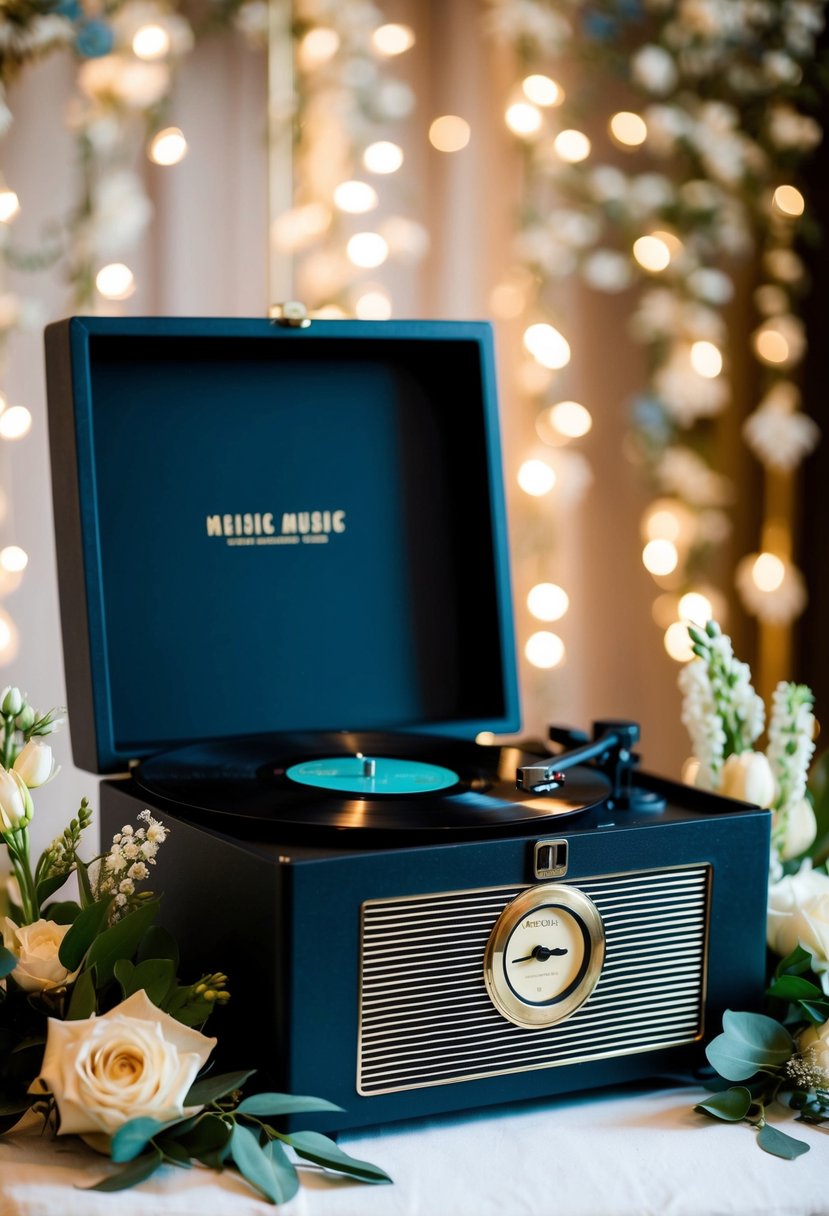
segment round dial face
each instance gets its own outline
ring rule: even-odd
[[[562,884],[547,884],[526,890],[505,908],[494,927],[485,954],[484,976],[490,998],[503,1016],[518,1025],[543,1027],[551,1025],[571,1015],[589,997],[600,977],[604,954],[604,930],[598,909],[582,891]]]

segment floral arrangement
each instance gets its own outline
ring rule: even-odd
[[[350,1157],[331,1139],[315,1131],[284,1132],[279,1125],[286,1115],[340,1109],[321,1098],[273,1093],[241,1094],[252,1071],[213,1075],[207,1064],[217,1040],[201,1032],[209,1016],[229,1000],[226,975],[214,972],[188,984],[179,981],[179,952],[174,938],[155,922],[161,899],[143,887],[170,830],[144,810],[137,826],[125,824],[106,852],[88,861],[79,856],[83,837],[93,818],[85,799],[65,830],[50,843],[32,867],[28,833],[34,810],[32,793],[58,774],[50,745],[43,740],[63,722],[57,709],[39,715],[15,687],[0,693],[0,835],[12,868],[10,907],[0,926],[0,1134],[12,1130],[30,1110],[55,1127],[57,1135],[75,1134],[122,1166],[89,1189],[114,1192],[144,1181],[162,1165],[188,1166],[193,1160],[213,1169],[235,1168],[261,1196],[276,1204],[289,1200],[299,1188],[297,1169],[286,1149],[302,1160],[372,1184],[391,1181],[379,1167]],[[72,882],[77,898],[64,890]]]
[[[535,407],[538,437],[553,447],[540,456],[558,472],[572,429],[558,431],[556,407],[568,390],[570,299],[562,284],[574,280],[603,295],[630,293],[628,335],[645,350],[643,383],[630,404],[633,432],[627,453],[640,464],[654,496],[642,519],[643,543],[659,542],[642,560],[660,587],[669,589],[654,611],[661,625],[681,631],[677,597],[691,590],[708,595],[712,552],[728,538],[734,485],[715,459],[719,415],[738,410],[745,442],[769,479],[786,481],[819,441],[818,426],[802,408],[798,377],[807,345],[799,304],[809,276],[799,249],[819,231],[803,180],[803,169],[823,134],[816,115],[826,79],[819,38],[825,22],[826,0],[502,0],[487,0],[487,29],[514,54],[515,75],[505,121],[523,151],[523,191],[512,265],[493,304],[525,328],[524,343],[542,366],[520,370],[523,392]],[[737,566],[737,587],[747,611],[764,622],[790,623],[805,605],[805,587],[783,535],[765,528],[763,546],[775,560],[773,578],[755,570],[758,553],[746,555]],[[746,401],[735,398],[730,378],[742,364]],[[544,325],[549,340],[537,354],[531,341]],[[740,304],[740,330],[734,326],[734,301]],[[741,280],[754,284],[750,298]]]
[[[752,687],[749,667],[735,657],[730,640],[712,620],[703,629],[688,626],[695,657],[681,670],[679,682],[683,697],[682,719],[689,731],[694,752],[684,775],[698,786],[772,810],[771,858],[767,929],[769,952],[778,959],[767,990],[768,1013],[726,1012],[722,1032],[706,1047],[707,1058],[724,1083],[695,1109],[724,1121],[746,1122],[756,1129],[759,1147],[788,1160],[807,1152],[809,1146],[766,1121],[766,1108],[783,1097],[801,1122],[821,1123],[829,1120],[829,876],[826,872],[827,840],[820,838],[819,821],[806,783],[814,750],[815,721],[808,687],[782,681],[774,691],[765,752],[754,747],[765,726],[765,705]]]

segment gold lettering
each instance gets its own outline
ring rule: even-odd
[[[262,529],[265,534],[270,535],[274,534],[275,530],[272,513],[265,513],[262,518]]]
[[[221,516],[217,515],[211,515],[206,518],[207,536],[222,536],[222,525]]]
[[[297,532],[297,518],[295,513],[284,513],[282,517],[282,534],[293,534]]]
[[[229,513],[222,516],[223,528],[223,532],[225,536],[231,536],[234,534],[233,523],[233,517]]]
[[[340,534],[346,530],[345,519],[346,514],[344,510],[339,510],[334,512],[332,517],[333,531]]]
[[[307,512],[299,512],[297,515],[297,523],[298,531],[302,534],[307,534],[310,529],[310,514]]]

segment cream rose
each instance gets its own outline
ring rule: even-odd
[[[767,926],[768,945],[777,955],[786,956],[799,944],[815,956],[815,969],[820,975],[824,990],[829,990],[829,877],[804,865],[798,873],[785,877],[770,887]]]
[[[68,931],[70,925],[61,925],[46,919],[41,919],[28,925],[18,926],[9,917],[4,917],[1,926],[4,946],[18,958],[18,963],[11,975],[14,980],[25,992],[39,992],[62,986],[73,981],[77,973],[70,973],[59,961],[59,951],[64,937]]]
[[[47,1040],[39,1083],[55,1097],[60,1114],[60,1134],[89,1134],[93,1147],[101,1147],[101,1133],[108,1138],[126,1121],[145,1116],[164,1122],[194,1114],[202,1107],[184,1107],[184,1098],[217,1041],[183,1025],[152,1004],[142,989],[102,1016],[72,1022],[49,1019]]]

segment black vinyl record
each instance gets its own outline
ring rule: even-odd
[[[506,833],[544,827],[544,821],[581,812],[602,803],[610,794],[609,782],[600,772],[583,766],[568,770],[564,786],[548,795],[536,795],[516,788],[516,768],[539,761],[539,756],[516,746],[489,746],[438,737],[355,732],[268,735],[189,746],[145,760],[136,771],[136,781],[146,795],[175,805],[178,812],[192,818],[213,820],[219,826],[265,830],[268,826],[293,834],[306,832],[309,844],[331,831],[355,833],[355,841],[373,836],[402,842],[415,837]],[[353,766],[358,760],[380,775],[355,782],[359,792],[332,790],[305,783],[304,773],[322,773],[324,782],[338,769],[338,756]],[[442,774],[443,788],[417,793],[421,771],[430,776],[434,770]],[[401,772],[403,782],[416,788],[401,793],[393,779]],[[382,776],[384,769],[393,772],[388,794]]]

